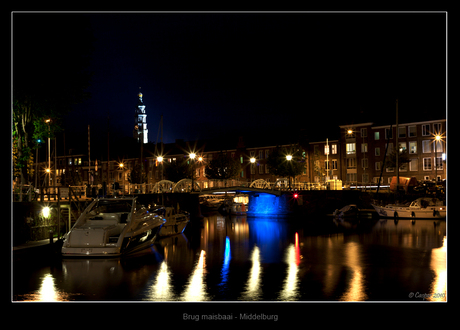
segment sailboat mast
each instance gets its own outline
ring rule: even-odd
[[[396,179],[397,177],[396,184],[396,191],[398,194],[399,188],[399,123],[398,104],[398,99],[396,99]]]

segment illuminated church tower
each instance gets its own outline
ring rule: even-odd
[[[148,143],[148,132],[146,118],[147,116],[145,112],[145,106],[142,99],[143,95],[140,91],[138,97],[138,101],[137,108],[135,111],[135,124],[133,133],[134,137],[138,142],[147,143]]]

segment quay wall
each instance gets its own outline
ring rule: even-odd
[[[372,209],[371,203],[371,197],[369,193],[364,192],[357,190],[312,190],[308,191],[302,191],[296,192],[297,197],[294,197],[294,192],[286,192],[279,196],[264,194],[253,194],[249,196],[248,216],[311,216],[329,214],[349,204],[356,204],[359,208],[366,209]]]

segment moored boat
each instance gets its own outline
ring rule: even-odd
[[[410,219],[418,218],[422,219],[441,218],[446,218],[446,207],[443,202],[436,198],[418,198],[410,203],[409,205],[402,205],[390,204],[383,206],[372,204],[372,205],[380,217],[397,218],[412,218]]]
[[[185,228],[190,221],[190,214],[184,211],[176,212],[176,210],[172,207],[157,206],[151,211],[165,218],[166,220],[165,224],[162,227],[159,234],[161,237],[179,234],[183,232]]]
[[[69,232],[64,237],[63,245],[61,250],[63,257],[76,257],[81,256],[85,257],[100,256],[106,257],[113,256],[118,256],[139,251],[152,245],[157,237],[159,232],[165,221],[163,217],[157,214],[149,212],[143,205],[137,202],[136,198],[101,198],[95,200],[85,209]]]

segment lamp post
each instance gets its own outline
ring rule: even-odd
[[[48,167],[46,171],[48,174],[48,186],[50,186],[51,173],[51,169],[50,160],[51,159],[50,154],[50,127],[51,119],[48,119],[44,122],[48,124]]]
[[[286,160],[290,162],[292,159],[292,155],[286,155]],[[289,174],[289,189],[291,189],[291,177]]]
[[[122,170],[123,184],[123,189],[122,192],[124,197],[125,189],[125,178],[124,167],[124,163],[120,163],[119,166]]]
[[[256,161],[255,157],[251,157],[250,160],[251,165],[250,170],[250,179],[252,183],[253,180],[252,173],[254,165]]]
[[[163,180],[163,162],[164,158],[162,156],[158,156],[156,159],[158,163],[159,163],[161,167],[160,168],[160,181]]]
[[[435,137],[435,144],[434,142],[435,146],[435,182],[437,183],[438,180],[437,175],[437,168],[438,166],[437,161],[438,163],[437,158],[437,144],[441,139],[441,137],[438,133]]]
[[[192,152],[192,153],[189,154],[190,160],[191,158],[192,166],[192,185],[191,190],[193,193],[194,189],[194,182],[195,162],[196,154]]]

